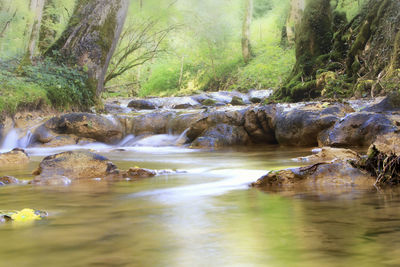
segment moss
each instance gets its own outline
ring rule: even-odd
[[[371,91],[375,83],[373,80],[359,80],[355,86],[354,87],[354,96],[358,98],[365,97],[371,94]]]
[[[204,99],[206,100],[202,101],[202,105],[207,106],[212,106],[216,104],[216,101],[213,99]]]
[[[304,12],[303,18],[297,27],[296,34],[296,63],[290,76],[283,87],[276,92],[277,98],[284,98],[288,97],[292,100],[298,101],[307,98],[314,97],[319,95],[316,85],[315,76],[318,69],[319,69],[329,61],[329,53],[332,47],[332,14],[329,0],[317,0],[308,2]]]

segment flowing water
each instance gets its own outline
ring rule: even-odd
[[[356,266],[398,266],[400,262],[400,195],[398,191],[383,192],[356,190],[331,194],[316,192],[297,192],[267,193],[247,186],[269,170],[296,165],[292,158],[307,155],[310,151],[273,147],[267,147],[221,150],[192,150],[171,145],[178,137],[160,136],[138,140],[131,136],[122,142],[123,149],[100,144],[85,147],[106,156],[122,169],[137,166],[154,169],[176,169],[182,172],[133,182],[107,183],[96,181],[64,187],[46,187],[16,186],[0,187],[0,201],[2,210],[18,210],[28,207],[48,211],[49,217],[32,225],[0,224],[0,266]],[[27,148],[33,160],[29,166],[11,170],[0,170],[1,175],[13,175],[19,178],[28,178],[30,173],[45,155],[72,149],[83,149],[82,146],[52,149]]]

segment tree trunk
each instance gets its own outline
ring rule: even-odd
[[[288,18],[286,24],[286,34],[287,40],[289,45],[294,45],[295,41],[295,36],[296,28],[295,30],[296,25],[299,25],[305,8],[305,0],[291,0],[290,6],[290,10]]]
[[[88,86],[94,89],[98,98],[104,90],[104,82],[106,73],[112,56],[115,50],[124,25],[130,0],[80,0],[76,5],[75,9],[66,29],[56,43],[50,48],[46,54],[50,55],[54,51],[59,51],[62,56],[72,65],[77,65],[83,67],[88,72]]]
[[[38,41],[39,37],[39,32],[41,25],[43,10],[44,4],[44,0],[31,0],[30,8],[31,10],[34,14],[34,19],[31,27],[29,40],[28,45],[27,52],[24,59],[24,63],[31,63],[35,55]]]
[[[48,48],[55,42],[57,33],[54,26],[60,23],[60,14],[57,14],[54,12],[57,8],[55,0],[45,0],[43,11],[43,15],[42,22],[40,29],[39,38],[39,51],[44,54]]]
[[[315,75],[317,70],[321,67],[319,61],[321,61],[320,56],[328,54],[331,51],[333,34],[332,29],[332,12],[330,4],[330,0],[308,0],[305,9],[299,24],[295,26],[296,31],[295,33],[296,63],[289,78],[284,86],[275,93],[278,98],[285,98],[296,101],[316,97],[320,95],[316,86]]]
[[[253,13],[253,0],[244,0],[246,1],[245,10],[245,15],[243,23],[242,36],[242,52],[244,61],[246,64],[250,61],[252,54],[250,40],[250,29]]]

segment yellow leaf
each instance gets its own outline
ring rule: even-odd
[[[41,216],[35,213],[35,210],[31,209],[24,209],[22,210],[17,212],[11,215],[11,219],[16,222],[28,222],[37,220],[41,220]]]

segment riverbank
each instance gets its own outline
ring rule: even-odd
[[[288,104],[263,104],[270,95],[271,91],[257,91],[244,94],[236,92],[220,92],[184,97],[133,99],[111,100],[105,104],[104,114],[86,113],[70,113],[51,116],[45,113],[21,114],[14,119],[12,129],[3,127],[3,152],[19,147],[25,149],[47,149],[51,151],[63,152],[71,150],[88,149],[98,146],[114,147],[123,151],[125,147],[172,147],[188,149],[219,149],[244,146],[251,147],[263,146],[302,147],[311,149],[315,147],[335,147],[350,148],[364,151],[378,139],[384,140],[389,136],[394,140],[398,140],[399,124],[399,107],[396,94],[372,100],[350,100],[338,102],[319,101]],[[350,171],[349,179],[335,179],[344,174],[333,171],[328,164],[328,174],[319,174],[323,179],[323,184],[345,186],[357,184],[352,177],[353,169],[349,166],[344,168]],[[358,184],[373,186],[373,182],[362,182]],[[68,180],[61,179],[61,183],[68,184],[71,179],[67,176]],[[109,177],[110,172],[104,172],[103,178]],[[310,177],[302,175],[302,182]],[[335,168],[343,169],[343,165]],[[364,177],[372,177],[365,173]]]

